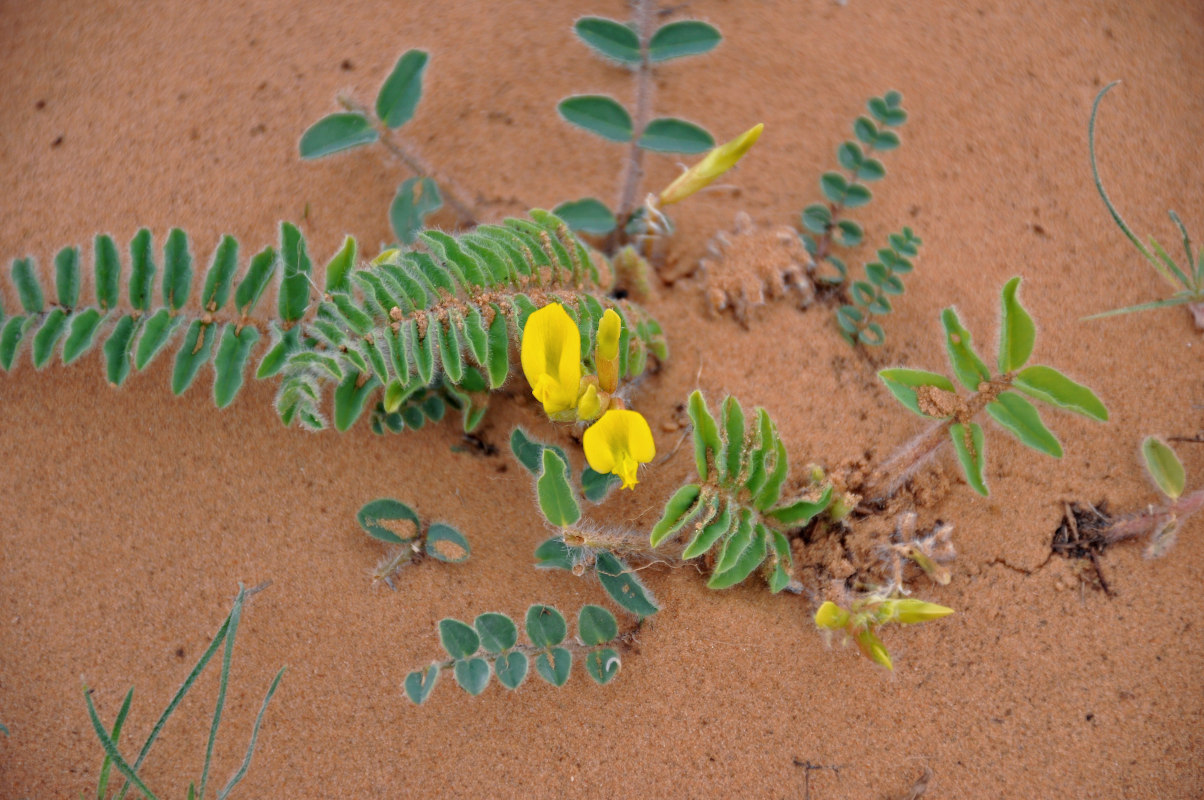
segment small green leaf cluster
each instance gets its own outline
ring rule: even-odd
[[[969,484],[984,497],[988,492],[984,477],[984,439],[982,427],[971,419],[984,408],[991,417],[1026,446],[1059,459],[1063,451],[1056,437],[1046,428],[1036,408],[1023,395],[1103,422],[1109,418],[1106,408],[1089,388],[1077,383],[1051,367],[1038,365],[1026,366],[1034,347],[1036,327],[1017,297],[1020,280],[1017,276],[1006,283],[1001,294],[1002,316],[999,337],[998,372],[994,376],[974,349],[971,336],[951,306],[942,312],[948,358],[959,384],[974,394],[966,400],[958,396],[953,382],[942,374],[910,369],[886,369],[877,373],[890,391],[906,408],[925,418],[946,420],[948,434]]]
[[[518,626],[505,614],[490,612],[479,615],[471,625],[453,618],[445,618],[438,623],[440,640],[450,659],[410,673],[403,684],[407,695],[416,705],[426,702],[442,671],[451,670],[458,685],[472,696],[480,695],[488,685],[492,673],[506,689],[516,690],[527,678],[531,659],[535,661],[535,671],[547,682],[556,687],[564,686],[569,677],[574,655],[583,656],[587,673],[597,684],[606,685],[617,675],[621,664],[618,652],[612,647],[619,635],[617,622],[610,611],[595,605],[584,605],[578,613],[578,642],[565,642],[568,630],[564,616],[554,606],[531,605],[526,613],[525,626],[530,644],[518,644]]]
[[[889,297],[900,295],[905,291],[901,276],[912,271],[913,265],[911,260],[917,256],[919,246],[922,242],[909,227],[904,227],[901,232],[888,236],[889,247],[877,250],[877,260],[864,264],[868,281],[853,281],[850,293],[853,302],[839,307],[835,315],[842,335],[850,344],[877,346],[885,342],[885,333],[881,325],[872,318],[888,314],[893,309]]]
[[[635,534],[602,529],[583,522],[577,490],[570,474],[567,457],[561,448],[534,441],[517,427],[511,434],[511,448],[516,458],[536,479],[536,490],[539,508],[548,523],[559,530],[557,535],[540,544],[535,551],[537,567],[568,570],[579,576],[591,571],[610,597],[621,607],[640,618],[655,614],[660,609],[654,597],[625,560],[624,548],[642,556],[647,548],[642,548]],[[592,502],[601,501],[617,482],[617,475],[597,473],[587,467],[582,474],[581,483]]]
[[[809,205],[802,213],[803,241],[816,266],[825,262],[834,268],[838,275],[822,277],[828,282],[837,284],[845,282],[848,271],[845,262],[831,252],[833,244],[848,248],[859,246],[864,237],[863,228],[845,215],[848,210],[863,207],[872,200],[872,192],[867,184],[885,178],[886,168],[873,154],[897,149],[901,141],[895,129],[906,121],[908,115],[902,106],[902,94],[893,90],[880,97],[871,98],[867,104],[870,116],[861,116],[853,124],[855,139],[843,142],[837,149],[838,162],[845,172],[830,171],[821,175],[820,186],[827,203]]]
[[[462,563],[470,557],[471,547],[463,533],[446,523],[436,522],[424,525],[415,511],[409,506],[395,499],[383,498],[366,503],[357,514],[357,520],[363,530],[371,537],[387,544],[398,546],[396,552],[384,559],[373,573],[373,578],[393,587],[392,576],[404,566],[427,556],[446,563]]]
[[[716,27],[697,20],[673,21],[657,28],[643,41],[636,26],[601,17],[583,17],[574,24],[575,34],[597,55],[639,73],[645,82],[652,65],[709,52],[723,40]],[[560,100],[558,111],[564,120],[611,142],[628,143],[641,150],[666,153],[700,154],[716,146],[713,136],[697,124],[676,117],[660,117],[639,124],[615,98],[604,95],[577,95]],[[604,203],[595,198],[585,198],[556,206],[555,211],[576,231],[604,236],[622,225],[629,236],[640,232],[642,209],[621,222]]]
[[[210,727],[199,787],[194,782],[189,785],[187,796],[190,800],[203,800],[208,786],[211,761],[229,684],[229,675],[235,638],[245,600],[256,589],[248,590],[241,587],[232,608],[223,624],[156,723],[132,765],[122,756],[118,747],[121,733],[132,703],[133,687],[127,693],[111,729],[106,730],[97,713],[90,690],[85,686],[84,695],[92,727],[105,753],[98,781],[97,797],[103,800],[108,794],[108,784],[112,766],[126,779],[116,796],[117,800],[125,798],[131,787],[148,800],[155,800],[156,796],[146,785],[138,773],[163,728],[219,648],[223,647],[218,695]],[[283,667],[275,676],[261,704],[244,758],[238,770],[216,794],[217,800],[224,800],[244,777],[249,768],[267,707],[283,676]]]
[[[262,333],[250,317],[277,272],[283,273],[277,302],[279,319],[296,334],[294,324],[302,318],[309,298],[309,260],[303,239],[294,225],[283,223],[280,250],[268,247],[254,256],[236,285],[240,246],[232,236],[224,236],[214,251],[199,299],[201,312],[187,308],[194,276],[194,259],[187,233],[172,228],[163,247],[161,280],[150,231],[142,228],[131,240],[128,281],[116,243],[104,233],[94,239],[95,303],[81,302],[81,269],[79,248],[66,246],[55,257],[55,299],[46,301],[33,258],[15,260],[11,276],[25,313],[5,319],[0,307],[0,368],[11,370],[25,340],[29,340],[34,368],[42,369],[59,350],[64,364],[71,364],[101,342],[107,379],[113,386],[121,386],[133,370],[143,370],[183,332],[172,369],[171,388],[177,396],[189,388],[205,364],[214,366],[214,401],[220,409],[230,404],[242,386],[248,360]],[[270,375],[275,350],[261,364],[258,377]],[[273,322],[272,330],[283,336],[283,327]],[[121,299],[123,282],[127,288],[126,304]]]
[[[1103,88],[1095,98],[1088,126],[1090,159],[1093,176],[1097,190],[1114,221],[1140,253],[1169,284],[1178,290],[1168,299],[1121,308],[1093,315],[1085,319],[1091,319],[1191,303],[1197,326],[1204,329],[1204,311],[1193,304],[1204,303],[1204,251],[1194,253],[1188,232],[1176,212],[1172,210],[1167,212],[1181,234],[1186,260],[1182,268],[1167,253],[1158,241],[1151,237],[1148,247],[1141,242],[1113,205],[1103,186],[1098,170],[1095,153],[1095,122],[1099,106],[1105,94],[1120,81],[1114,81]]]
[[[649,537],[653,548],[675,537],[690,534],[682,559],[699,558],[718,547],[708,587],[720,590],[740,583],[760,567],[773,593],[781,592],[791,581],[792,558],[787,532],[803,528],[832,503],[833,489],[830,483],[799,497],[783,497],[783,488],[789,475],[789,459],[773,422],[763,408],[756,409],[754,423],[747,425],[744,411],[735,397],[724,398],[717,422],[698,390],[689,397],[688,412],[693,424],[693,440],[698,481],[681,487],[670,499]]]
[[[307,129],[300,139],[299,148],[301,158],[310,160],[379,141],[383,133],[400,128],[413,117],[422,95],[423,76],[428,60],[428,53],[413,48],[403,54],[379,90],[375,105],[375,116],[365,109],[355,109],[326,116]],[[389,219],[395,234],[402,243],[411,244],[428,216],[442,207],[443,199],[434,179],[424,174],[402,181],[390,206]]]

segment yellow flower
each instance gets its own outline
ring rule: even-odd
[[[815,622],[819,627],[834,630],[842,629],[848,624],[850,617],[849,613],[831,601],[825,601],[815,613]]]
[[[578,418],[586,421],[594,419],[601,413],[601,398],[600,398],[597,385],[593,383],[589,383],[581,395],[578,401]]]
[[[953,609],[936,604],[914,599],[886,600],[879,612],[879,617],[884,623],[893,621],[905,624],[913,624],[938,619],[953,613]]]
[[[698,163],[682,174],[659,194],[660,205],[667,205],[684,199],[708,185],[737,163],[759,138],[764,126],[762,122],[734,139],[713,149]]]
[[[607,411],[597,422],[586,430],[583,437],[583,445],[587,460],[591,468],[600,473],[614,473],[622,479],[624,488],[633,488],[637,481],[636,476],[638,464],[650,462],[655,456],[655,445],[649,425],[642,415],[635,411],[611,409]]]
[[[521,365],[534,395],[543,405],[545,412],[550,415],[574,408],[577,400],[582,373],[580,335],[577,325],[561,305],[553,303],[532,313],[524,326],[521,348]]]
[[[601,388],[611,394],[617,390],[619,366],[618,354],[622,323],[620,316],[612,309],[607,309],[600,320],[595,347],[595,363]]]

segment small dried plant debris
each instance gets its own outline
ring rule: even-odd
[[[741,324],[747,328],[751,308],[763,305],[769,300],[792,295],[801,309],[809,306],[815,298],[815,289],[806,269],[809,258],[793,229],[787,226],[761,228],[756,225],[747,213],[739,212],[732,231],[718,233],[707,245],[708,255],[699,262],[699,270],[704,282],[706,299],[709,306],[716,314],[730,309]]]

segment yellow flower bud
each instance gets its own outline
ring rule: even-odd
[[[704,188],[737,163],[759,138],[764,126],[762,122],[736,138],[711,150],[703,159],[681,175],[660,193],[659,201],[662,206],[680,201]]]
[[[815,613],[815,622],[818,627],[834,630],[843,629],[848,624],[850,616],[848,611],[831,601],[825,601]]]
[[[953,609],[936,604],[914,599],[897,599],[884,602],[879,611],[879,617],[884,622],[896,622],[904,624],[913,624],[938,619],[953,613]]]
[[[602,406],[597,385],[589,382],[578,400],[577,411],[579,419],[586,421],[592,420],[598,417],[602,410]]]
[[[862,653],[876,663],[888,669],[894,671],[889,654],[884,645],[870,629],[863,629],[855,634],[854,638]]]
[[[576,324],[561,305],[553,303],[532,313],[524,326],[521,348],[521,365],[534,395],[543,405],[545,411],[549,416],[575,407],[582,375],[580,333]]]
[[[635,411],[611,409],[585,431],[582,442],[587,460],[591,468],[600,473],[614,473],[623,480],[623,488],[633,488],[637,481],[636,475],[639,464],[650,462],[655,456],[655,445],[649,425],[642,415]]]
[[[607,309],[604,313],[598,328],[595,352],[595,363],[601,388],[608,393],[614,393],[618,387],[619,362],[618,358],[620,337],[622,329],[621,317],[612,309]]]

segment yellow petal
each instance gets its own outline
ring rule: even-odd
[[[893,621],[905,624],[913,624],[938,619],[953,613],[953,609],[936,604],[914,599],[900,599],[889,601],[883,604],[882,612],[884,617],[883,621]]]
[[[642,415],[635,411],[610,409],[597,422],[584,432],[583,445],[588,463],[596,472],[617,474],[623,481],[623,488],[633,488],[637,481],[636,475],[639,464],[650,462],[655,456],[655,445],[649,425]]]
[[[601,402],[598,391],[598,387],[591,383],[585,389],[578,401],[578,417],[582,420],[588,421],[597,417],[601,412]]]
[[[622,326],[621,317],[612,309],[606,309],[600,322],[597,335],[596,357],[600,359],[611,360],[618,358],[619,342]]]
[[[764,123],[760,123],[734,139],[713,149],[698,163],[682,174],[660,193],[659,200],[661,205],[667,205],[684,199],[705,187],[737,163],[740,159],[755,143],[763,131]]]
[[[553,303],[532,313],[524,326],[521,350],[521,361],[524,373],[536,398],[543,404],[546,413],[551,414],[573,408],[576,402],[581,378],[580,333],[576,324],[561,305]]]
[[[854,638],[859,648],[864,655],[885,668],[894,671],[889,654],[884,645],[873,632],[868,629],[863,629],[856,634]]]
[[[844,629],[849,620],[849,613],[831,601],[825,601],[815,613],[815,622],[818,627],[834,630]]]

